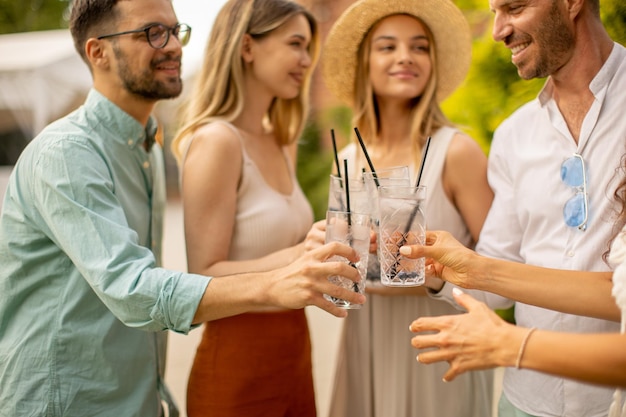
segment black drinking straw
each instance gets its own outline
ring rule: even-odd
[[[351,221],[350,196],[349,195],[349,182],[348,177],[349,179],[348,168],[348,163],[347,159],[343,159],[344,165],[344,178],[345,186],[346,204],[346,208],[348,225],[351,226],[352,222]]]
[[[347,220],[349,228],[352,224],[351,217],[350,201],[349,192],[349,182],[348,163],[347,159],[344,159],[344,175],[346,198],[346,204]],[[359,292],[358,284],[355,281],[353,284],[353,292]],[[353,262],[349,264],[356,269],[356,266]],[[350,239],[349,244],[352,245],[352,239]],[[351,235],[352,231],[350,229],[349,234]]]
[[[426,159],[429,148],[431,138],[430,135],[427,139],[424,151],[422,157],[419,173],[416,184],[416,187],[419,187],[423,171],[425,164]]]
[[[406,240],[405,236],[407,235],[410,229],[419,208],[419,204],[413,208],[404,230],[404,232],[400,241],[397,245],[398,249],[405,244]],[[431,139],[430,135],[427,139],[422,158],[416,183],[416,187],[419,187],[421,180],[429,147]],[[397,260],[392,267],[391,275],[396,275],[397,267],[400,264]]]
[[[337,175],[340,179],[341,177],[341,171],[339,163],[336,142],[334,131],[334,129],[331,129],[331,135],[333,148],[334,154],[335,163],[337,171]]]
[[[340,189],[343,188],[342,181],[341,169],[339,164],[338,155],[335,136],[334,131],[334,129],[331,129],[331,136],[333,148],[334,156],[335,163],[337,172],[337,176],[339,179],[339,185]],[[343,201],[340,196],[339,200],[340,208],[342,212],[344,208],[343,205]]]
[[[422,157],[421,164],[418,175],[416,183],[416,187],[420,186],[421,179],[423,172],[427,155],[431,139],[430,135],[427,139],[426,143]],[[405,235],[409,230],[411,225],[416,215],[419,205],[416,205],[413,209],[411,213],[410,217],[405,227]],[[401,240],[404,241],[404,238]]]
[[[373,175],[373,179],[377,187],[380,185],[377,177],[375,169],[369,156],[359,131],[357,127],[353,127],[356,134],[361,147],[366,159],[371,171]]]

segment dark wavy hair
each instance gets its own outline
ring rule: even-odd
[[[626,153],[622,157],[620,165],[615,172],[615,176],[620,179],[613,195],[615,199],[619,204],[615,219],[614,234],[612,238],[608,243],[609,247],[614,239],[621,233],[622,229],[626,224]],[[608,262],[608,258],[610,249],[603,254],[603,258],[605,262]]]

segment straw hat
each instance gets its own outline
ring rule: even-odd
[[[360,44],[369,30],[382,18],[396,14],[407,14],[418,18],[429,28],[434,37],[438,84],[436,91],[436,98],[439,103],[454,91],[466,77],[471,61],[471,38],[469,25],[462,13],[451,0],[359,0],[348,8],[336,21],[329,33],[322,52],[322,65],[323,75],[327,86],[337,97],[348,104],[352,104],[358,51]]]

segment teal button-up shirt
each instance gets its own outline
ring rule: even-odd
[[[29,416],[127,416],[156,417],[161,413],[164,330],[186,333],[192,328],[192,319],[210,278],[159,268],[165,192],[162,150],[156,145],[147,153],[142,143],[156,131],[154,120],[145,127],[93,89],[83,106],[68,116],[50,125],[27,146],[15,167],[8,184],[0,220],[0,417]]]

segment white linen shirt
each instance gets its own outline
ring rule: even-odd
[[[617,204],[613,195],[619,180],[616,171],[626,150],[626,48],[616,43],[610,56],[589,86],[595,99],[583,122],[578,144],[574,140],[552,96],[552,83],[549,78],[537,99],[523,106],[501,124],[494,134],[489,157],[488,180],[495,194],[493,204],[483,227],[476,251],[486,256],[546,267],[571,270],[606,271],[611,270],[602,258],[614,233]],[[580,383],[532,371],[506,368],[502,391],[513,405],[529,414],[537,416],[597,417],[607,415],[613,390]],[[515,302],[515,320],[520,326],[567,332],[619,332],[618,323],[561,313]],[[565,225],[562,206],[576,192],[560,180],[560,164],[575,153],[582,155],[586,166],[589,217],[587,231]],[[511,300],[481,291],[466,291],[494,308],[504,308],[514,304]],[[451,295],[452,285],[446,283],[440,292],[431,296],[453,302]],[[558,297],[558,288],[553,288],[554,294]]]

